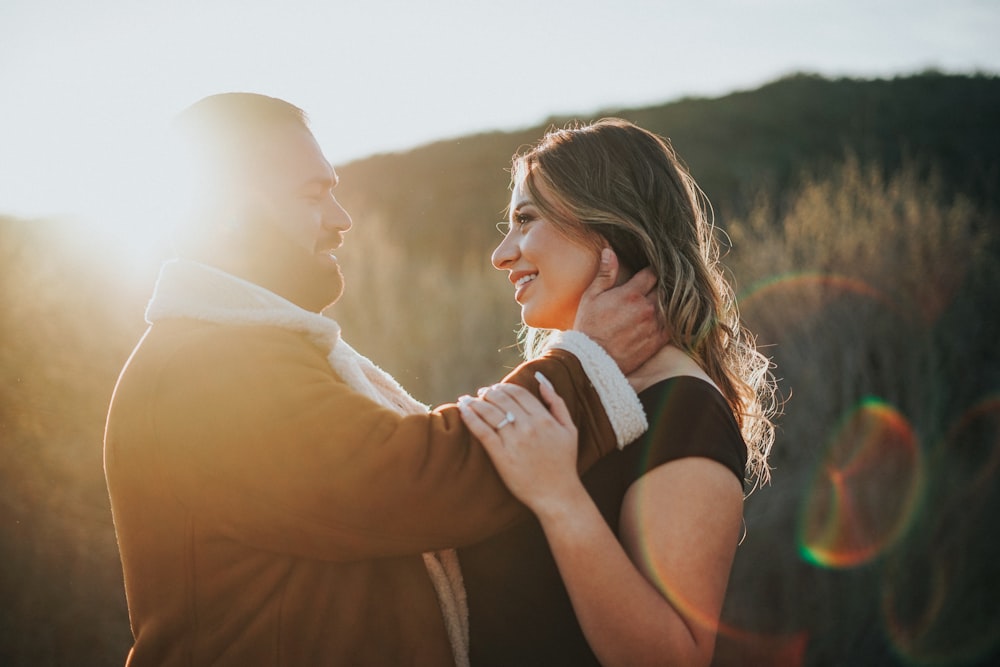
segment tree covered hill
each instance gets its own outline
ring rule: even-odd
[[[988,209],[1000,209],[1000,77],[984,75],[948,75],[928,71],[918,75],[879,80],[829,79],[807,74],[792,75],[757,89],[714,98],[691,98],[640,109],[611,109],[574,118],[585,120],[611,115],[625,118],[669,138],[713,204],[723,228],[728,216],[745,214],[761,196],[779,199],[807,175],[824,173],[850,155],[892,174],[906,163],[941,178],[945,194],[963,193]],[[547,127],[565,125],[571,117],[554,117],[538,126],[512,132],[497,132],[437,142],[400,154],[379,155],[339,168],[343,183],[339,197],[362,223],[368,215],[395,222],[392,232],[409,243],[431,243],[450,257],[478,241],[488,245],[495,237],[493,225],[506,207],[509,159],[516,150],[539,139]]]

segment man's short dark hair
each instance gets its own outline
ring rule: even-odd
[[[174,121],[175,134],[187,159],[194,161],[200,171],[222,180],[233,177],[252,157],[261,140],[276,130],[291,125],[309,130],[308,118],[303,110],[283,100],[254,93],[232,92],[213,95],[200,100],[177,115]]]
[[[239,202],[254,190],[258,170],[268,158],[263,149],[268,145],[268,140],[291,127],[309,132],[307,116],[303,110],[283,100],[254,93],[232,92],[204,97],[175,116],[171,129],[171,146],[165,156],[164,184],[168,193],[166,206],[173,209],[169,221],[175,248],[180,255],[194,256],[205,248],[205,244],[219,226],[237,222],[232,217],[242,215]]]

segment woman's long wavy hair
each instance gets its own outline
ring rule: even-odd
[[[622,267],[633,273],[649,265],[658,277],[659,314],[670,332],[671,342],[687,352],[717,384],[733,410],[748,448],[747,481],[754,487],[770,480],[767,460],[774,437],[773,417],[777,410],[776,387],[769,360],[757,350],[754,339],[740,322],[735,295],[719,263],[719,246],[708,200],[673,151],[668,141],[627,121],[612,118],[549,131],[536,145],[513,157],[512,183],[523,182],[543,218],[555,225],[568,238],[592,243],[596,249],[609,244],[616,253]],[[549,332],[525,327],[521,339],[527,357],[540,353]]]

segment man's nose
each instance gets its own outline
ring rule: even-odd
[[[346,210],[335,198],[331,198],[331,203],[324,217],[324,227],[335,231],[344,232],[348,231],[352,226],[352,221],[350,216]]]

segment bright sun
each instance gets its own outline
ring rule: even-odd
[[[29,164],[22,164],[24,178],[19,192],[22,209],[2,212],[29,218],[61,218],[73,224],[78,249],[128,270],[157,259],[169,244],[168,224],[174,214],[173,188],[168,184],[169,158],[162,139],[168,120],[162,119],[161,129],[148,129],[135,119],[119,117],[112,121],[80,115],[68,121],[64,118],[41,137],[29,134],[21,139],[27,145],[16,147],[15,154],[29,157]]]

